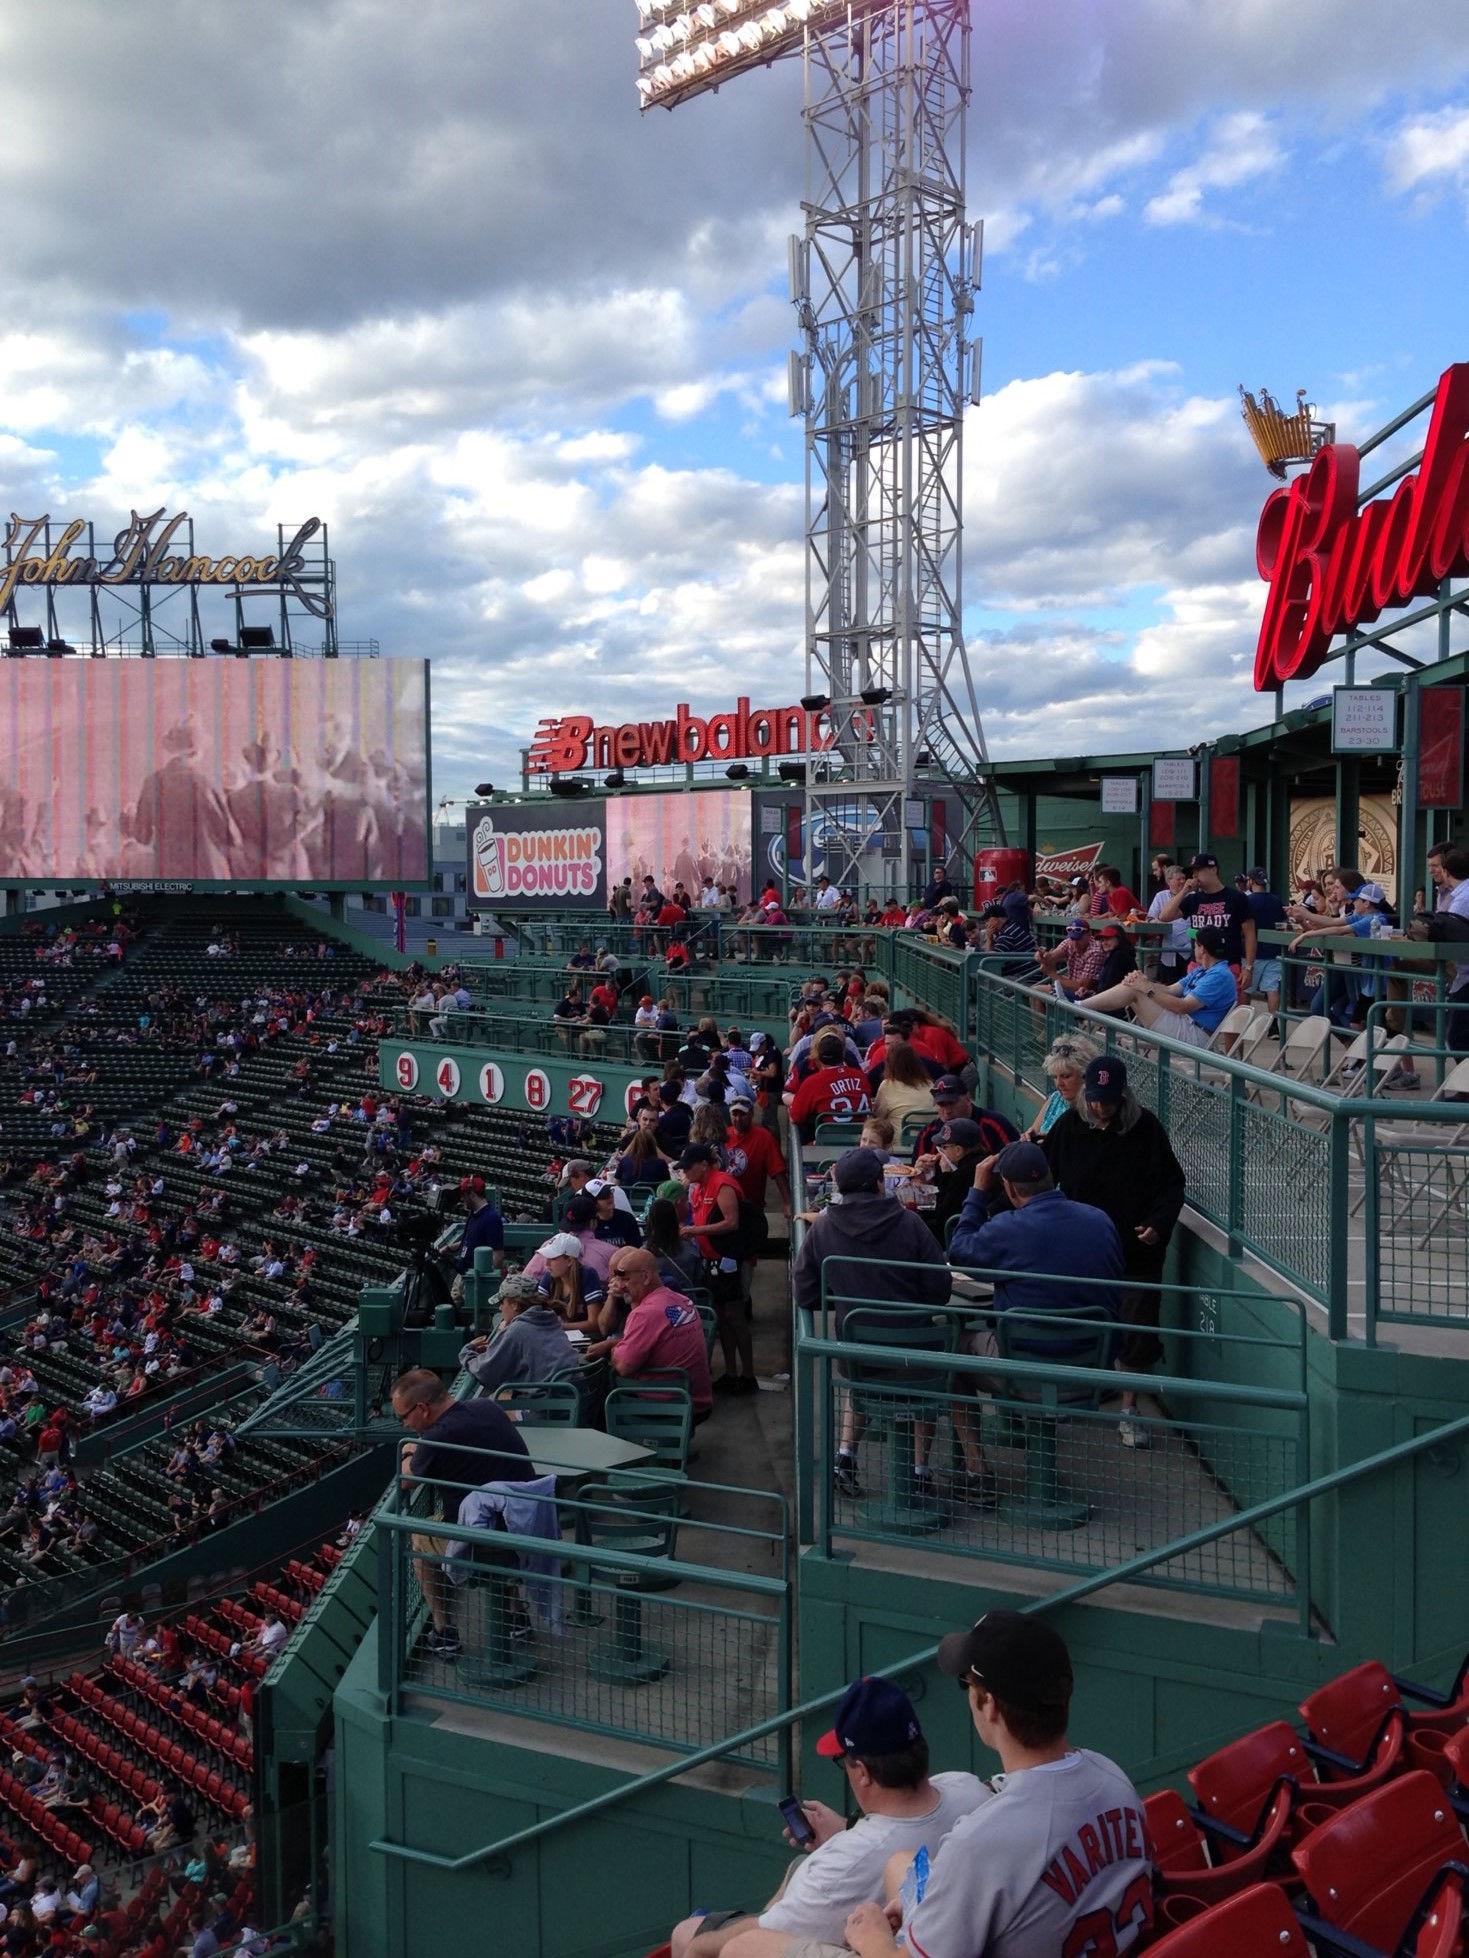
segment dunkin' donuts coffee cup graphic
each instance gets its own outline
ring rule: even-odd
[[[472,857],[473,895],[483,901],[556,898],[595,899],[602,870],[603,835],[600,826],[497,829],[492,817],[485,816],[474,827]]]
[[[476,894],[485,897],[502,897],[506,895],[504,851],[504,839],[496,834],[492,819],[486,817],[477,826],[474,839],[475,883]]]

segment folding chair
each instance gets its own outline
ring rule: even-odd
[[[576,1516],[576,1541],[589,1549],[612,1549],[653,1559],[672,1559],[677,1536],[679,1491],[675,1485],[663,1482],[632,1487],[590,1482],[583,1486]],[[596,1677],[625,1686],[646,1683],[662,1677],[673,1663],[662,1649],[643,1642],[641,1592],[665,1587],[676,1579],[657,1580],[653,1573],[598,1567],[591,1561],[590,1574],[615,1587],[613,1642],[590,1653],[587,1668]]]
[[[1062,1411],[1096,1411],[1102,1389],[1098,1381],[1066,1383],[1066,1368],[1086,1368],[1101,1372],[1108,1364],[1118,1324],[1106,1306],[1092,1300],[1070,1307],[1042,1312],[1014,1311],[999,1313],[995,1320],[998,1354],[1000,1358],[1050,1363],[1046,1377],[1028,1381],[1008,1376],[999,1386],[999,1394],[1021,1406],[1011,1410],[1020,1423],[1025,1444],[1026,1486],[1022,1499],[1005,1499],[1000,1512],[1009,1519],[1035,1527],[1054,1529],[1082,1527],[1091,1517],[1090,1503],[1066,1496],[1059,1479],[1057,1425]]]
[[[1289,1080],[1306,1081],[1313,1078],[1319,1086],[1329,1071],[1326,1060],[1333,1029],[1325,1015],[1311,1015],[1291,1024],[1277,1056],[1265,1072]],[[1262,1100],[1264,1091],[1253,1086],[1247,1092],[1247,1099]],[[1288,1099],[1282,1090],[1282,1107]]]
[[[550,1380],[507,1383],[495,1391],[494,1400],[522,1428],[579,1425],[583,1406],[581,1389],[576,1374],[567,1374]]]
[[[911,1324],[897,1324],[895,1309],[856,1307],[845,1312],[842,1338],[859,1344],[894,1348],[905,1356],[889,1364],[853,1359],[843,1362],[854,1413],[889,1429],[886,1496],[863,1502],[863,1519],[881,1528],[915,1533],[936,1531],[944,1521],[943,1509],[932,1495],[914,1485],[914,1428],[919,1421],[934,1420],[952,1389],[950,1369],[931,1364],[933,1358],[950,1354],[956,1349],[958,1328],[951,1318],[936,1320],[921,1308],[911,1310]]]

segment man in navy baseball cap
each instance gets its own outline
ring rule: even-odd
[[[807,1796],[799,1803],[805,1831],[787,1838],[805,1852],[788,1873],[777,1895],[760,1911],[710,1911],[688,1918],[674,1929],[670,1942],[671,1958],[716,1958],[732,1946],[754,1958],[781,1958],[786,1951],[841,1954],[849,1913],[883,1893],[885,1864],[895,1853],[911,1857],[924,1850],[931,1862],[951,1830],[992,1799],[986,1786],[971,1774],[950,1772],[929,1776],[927,1746],[910,1698],[887,1678],[866,1677],[849,1686],[838,1706],[832,1730],[817,1743],[817,1753],[840,1765],[859,1817],[850,1826],[839,1811]]]
[[[867,1676],[850,1685],[839,1704],[832,1729],[816,1742],[816,1752],[825,1758],[839,1761],[850,1755],[864,1758],[897,1753],[921,1737],[920,1725],[908,1695],[894,1683],[880,1676]]]

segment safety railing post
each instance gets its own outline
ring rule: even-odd
[[[407,1626],[400,1622],[400,1610],[405,1600],[400,1563],[404,1540],[398,1531],[378,1531],[377,1535],[378,1623],[378,1685],[389,1716],[395,1716],[399,1710],[402,1648],[407,1639]]]
[[[1228,1079],[1228,1133],[1227,1226],[1230,1257],[1239,1257],[1242,1252],[1241,1233],[1244,1221],[1244,1195],[1246,1140],[1246,1084],[1239,1075],[1231,1073]]]
[[[1350,1206],[1350,1110],[1339,1104],[1329,1114],[1328,1199],[1326,1214],[1328,1221],[1327,1303],[1329,1336],[1336,1342],[1348,1338],[1348,1306],[1350,1275],[1350,1235],[1346,1227]]]
[[[1363,1304],[1364,1308],[1364,1340],[1369,1346],[1376,1345],[1382,1262],[1381,1219],[1377,1125],[1376,1114],[1369,1103],[1361,1117],[1360,1129],[1364,1182]]]

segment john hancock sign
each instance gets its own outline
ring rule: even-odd
[[[128,525],[118,533],[107,556],[90,555],[77,548],[91,531],[84,519],[73,519],[53,537],[49,515],[28,519],[12,512],[4,544],[5,563],[0,564],[0,613],[7,609],[20,586],[71,589],[144,585],[283,589],[317,618],[329,617],[330,605],[324,590],[301,581],[307,571],[306,546],[322,528],[318,518],[304,522],[279,551],[231,553],[215,558],[192,554],[187,511],[170,515],[161,507],[150,513],[131,512]]]

